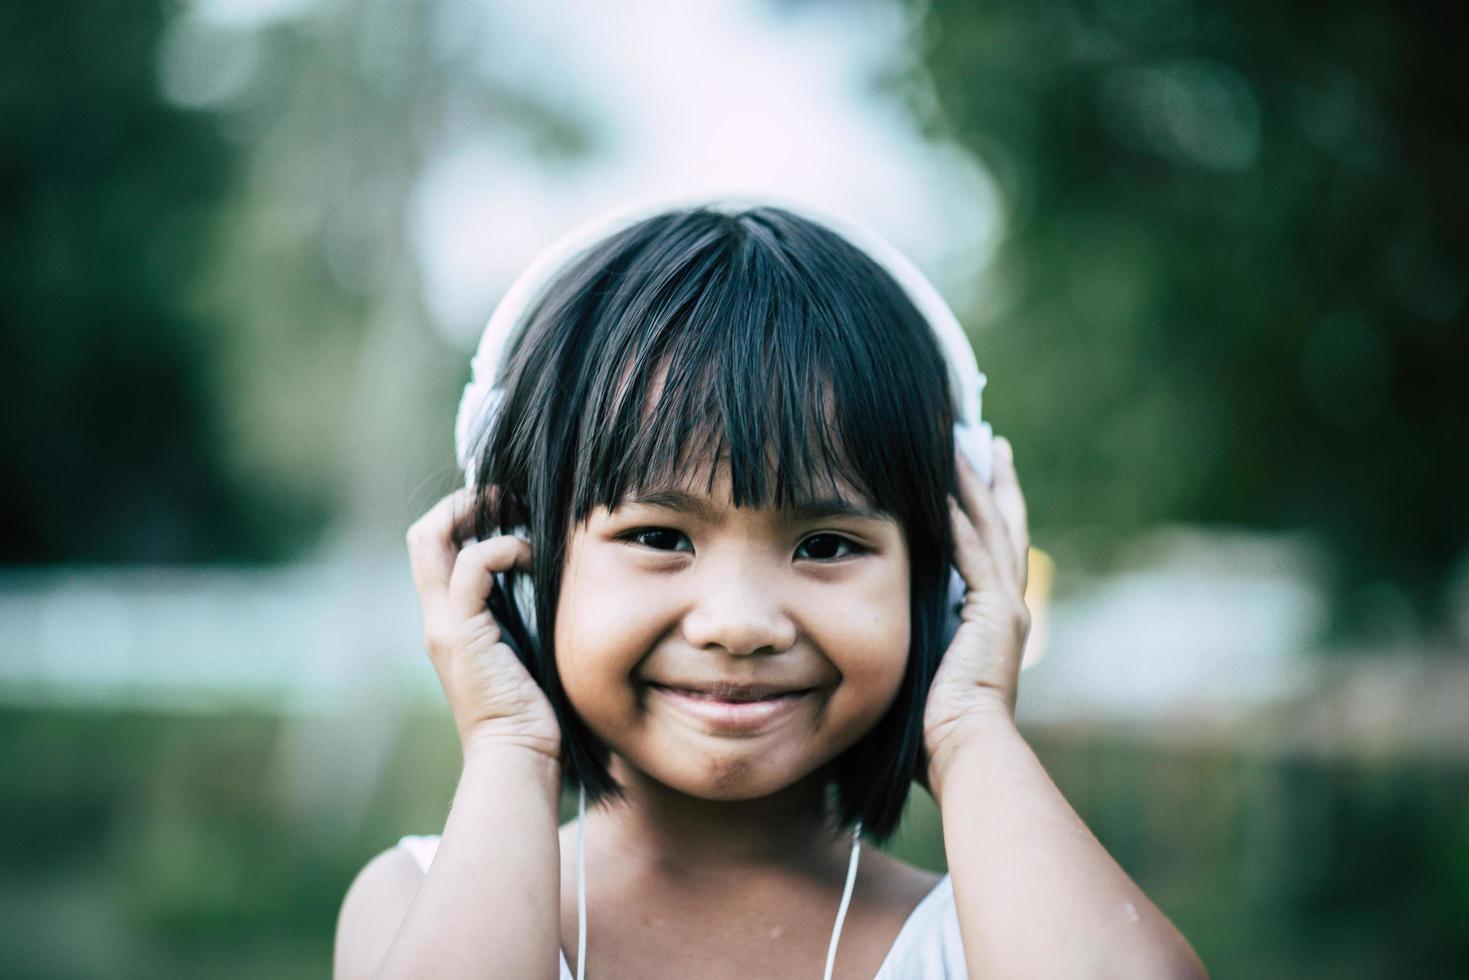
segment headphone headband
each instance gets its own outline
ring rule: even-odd
[[[852,219],[772,196],[721,195],[648,199],[624,206],[584,222],[554,241],[516,278],[493,311],[471,363],[471,379],[464,390],[455,423],[456,457],[468,484],[474,480],[474,439],[499,403],[503,391],[500,376],[506,350],[525,323],[527,312],[541,299],[552,281],[575,259],[601,241],[645,219],[672,210],[701,207],[731,214],[755,207],[777,207],[827,227],[866,254],[892,275],[931,327],[943,351],[956,413],[956,441],[987,480],[991,477],[990,427],[981,421],[981,394],[987,378],[978,368],[974,353],[955,314],[931,283],[906,256],[884,238]]]

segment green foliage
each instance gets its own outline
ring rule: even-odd
[[[999,430],[1013,435],[1040,542],[1064,553],[1063,562],[1106,562],[1113,543],[1148,523],[1181,521],[1309,530],[1325,547],[1334,578],[1337,636],[1371,637],[1380,607],[1364,599],[1400,589],[1428,622],[1443,618],[1445,576],[1469,545],[1469,412],[1463,395],[1469,343],[1464,324],[1466,269],[1463,95],[1469,80],[1455,31],[1436,23],[1425,8],[1359,3],[1293,10],[1259,4],[1196,5],[1184,0],[1081,0],[1044,4],[936,0],[924,6],[921,60],[938,96],[927,125],[976,154],[994,172],[1005,200],[1007,233],[981,309],[970,316],[982,365],[992,376],[986,405]]]
[[[305,730],[330,739],[331,725],[253,714],[179,716],[132,712],[4,709],[0,719],[0,977],[323,976],[329,973],[335,918],[352,877],[371,857],[405,833],[435,833],[442,827],[458,772],[458,743],[443,713],[382,720],[400,734],[356,817],[343,802],[354,795],[336,784],[321,788],[329,810],[316,815],[292,798],[289,750],[312,747]],[[1025,732],[1048,771],[1105,847],[1192,942],[1216,977],[1450,977],[1469,953],[1462,925],[1469,908],[1469,774],[1461,762],[1396,759],[1369,761],[1311,759],[1157,740],[1141,743],[1122,731],[1082,727]],[[942,867],[941,827],[931,798],[917,790],[891,851],[926,867]],[[567,794],[561,819],[574,817],[574,798]]]
[[[7,407],[0,425],[0,504],[8,531],[0,541],[0,561],[105,560],[164,561],[275,557],[321,515],[321,501],[276,499],[270,488],[234,473],[217,393],[221,339],[215,325],[197,311],[195,292],[235,178],[236,157],[211,118],[166,107],[157,96],[154,65],[166,11],[155,3],[7,5],[0,18],[0,208],[7,218],[0,236],[0,295],[4,301],[0,346],[0,383]]]

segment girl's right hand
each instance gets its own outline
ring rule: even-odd
[[[413,578],[420,600],[425,646],[446,694],[465,754],[484,742],[515,745],[541,752],[560,762],[560,729],[548,699],[510,647],[502,641],[501,630],[487,604],[495,573],[515,568],[530,571],[531,546],[521,539],[507,534],[461,546],[471,534],[472,488],[463,488],[445,497],[409,528],[406,538]]]

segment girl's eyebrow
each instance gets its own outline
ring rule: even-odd
[[[867,505],[841,497],[832,496],[810,499],[784,509],[786,513],[800,521],[811,521],[839,517],[845,517],[887,522],[891,517]],[[716,511],[706,498],[673,489],[659,489],[629,493],[624,503],[661,507],[689,513],[709,523],[717,521]]]

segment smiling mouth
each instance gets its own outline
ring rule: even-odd
[[[706,689],[683,687],[647,682],[650,688],[660,690],[701,700],[731,704],[744,704],[778,700],[797,697],[810,692],[815,688],[795,689],[775,689],[759,687],[747,687],[716,685]]]
[[[761,693],[753,691],[731,692],[720,698],[712,692],[679,688],[650,683],[648,687],[653,696],[713,735],[749,737],[760,734],[792,715],[816,689],[812,688]],[[744,700],[732,700],[742,695]]]

